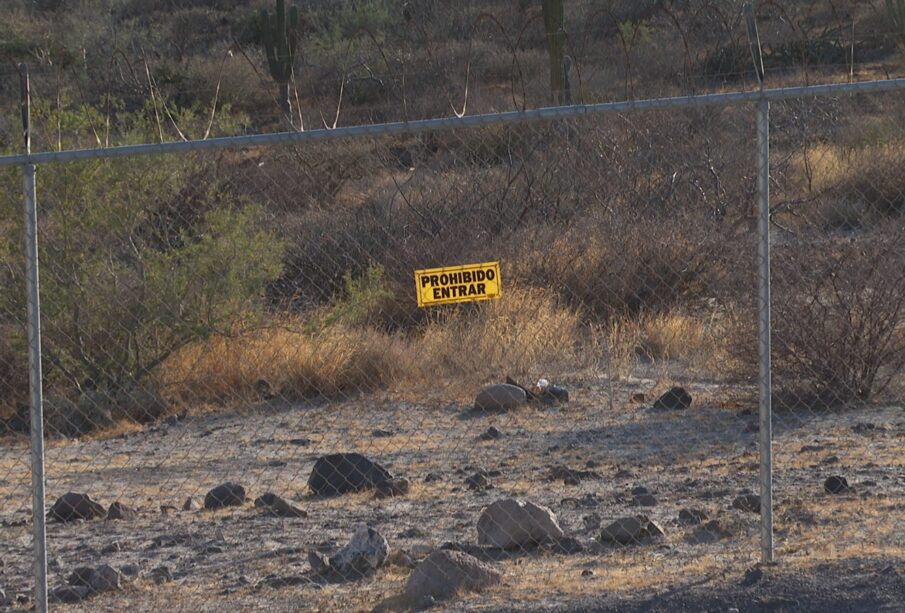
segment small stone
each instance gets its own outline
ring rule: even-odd
[[[698,509],[681,509],[678,515],[678,520],[679,524],[688,526],[693,525],[698,525],[707,519],[707,514],[704,510]]]
[[[644,393],[635,393],[631,395],[630,401],[633,403],[644,403],[646,398]]]
[[[664,534],[661,528],[644,515],[639,515],[634,517],[625,517],[616,520],[603,529],[599,537],[599,541],[623,545],[640,543],[648,539],[662,537]]]
[[[151,580],[157,585],[173,581],[173,577],[171,572],[167,566],[159,566],[152,569],[151,570],[148,575]]]
[[[488,478],[484,474],[479,472],[472,475],[466,478],[465,481],[466,486],[471,490],[478,491],[483,491],[488,489],[492,489],[493,486]]]
[[[204,500],[204,508],[210,510],[224,508],[230,506],[242,506],[245,502],[245,489],[240,485],[230,482],[226,482],[214,488],[207,493]]]
[[[91,575],[89,581],[89,586],[93,592],[100,592],[117,590],[121,589],[121,573],[109,565],[104,564],[97,567]]]
[[[12,601],[6,594],[4,590],[0,587],[0,607],[7,607],[11,605]]]
[[[288,440],[288,443],[292,445],[306,447],[311,444],[311,440],[307,438],[294,438]]]
[[[481,434],[479,438],[484,441],[498,440],[504,437],[502,432],[494,426],[491,426]]]
[[[107,510],[106,519],[109,520],[133,520],[138,516],[134,509],[118,501],[114,501]]]
[[[405,588],[405,594],[411,602],[421,604],[437,599],[444,599],[466,592],[480,592],[501,582],[502,572],[464,552],[447,550],[439,550],[432,553],[416,567],[407,580]]]
[[[650,490],[644,486],[635,486],[631,491],[632,496],[651,494]]]
[[[826,479],[824,483],[824,489],[827,493],[836,495],[850,493],[854,490],[848,483],[846,478],[842,476],[838,476],[834,475]]]
[[[741,585],[745,587],[749,587],[752,586],[758,582],[763,578],[764,574],[763,569],[756,567],[746,570],[746,573]]]
[[[102,505],[90,499],[89,495],[70,492],[58,498],[48,513],[49,517],[61,522],[66,522],[79,519],[88,520],[105,517],[106,511]]]
[[[416,565],[409,554],[400,550],[394,550],[388,557],[386,561],[387,565],[404,568],[414,568]]]
[[[657,501],[655,497],[651,494],[641,494],[633,496],[632,505],[635,506],[652,507],[657,505]]]
[[[527,394],[523,388],[509,384],[497,384],[486,387],[479,392],[474,402],[474,410],[493,413],[506,412],[517,408],[527,403]]]
[[[404,496],[408,494],[410,490],[411,484],[409,480],[405,478],[401,478],[397,477],[378,483],[376,489],[376,498],[384,498],[400,496]]]
[[[64,585],[52,589],[48,594],[48,598],[51,602],[68,603],[77,603],[85,599],[90,594],[90,588],[85,585],[74,586],[68,585]]]
[[[761,500],[759,495],[753,494],[744,494],[736,497],[731,504],[732,508],[747,512],[760,513]]]
[[[198,509],[198,505],[192,497],[187,497],[182,506],[182,511],[193,511]]]
[[[371,431],[371,436],[375,438],[386,438],[394,436],[396,432],[386,429],[378,428]]]
[[[266,514],[274,517],[289,518],[303,518],[308,516],[307,512],[292,505],[278,495],[268,492],[257,498],[254,502],[254,506]]]
[[[592,513],[583,517],[583,522],[587,530],[595,530],[599,529],[602,521],[600,515],[596,513]]]
[[[120,571],[123,576],[133,578],[138,577],[140,570],[139,564],[130,563],[124,565],[120,567]]]
[[[687,409],[691,406],[692,400],[691,396],[683,387],[673,387],[657,399],[653,404],[653,409],[666,410],[682,410]]]
[[[738,531],[739,527],[735,522],[728,518],[719,518],[707,522],[698,526],[687,538],[688,542],[692,544],[700,544],[713,543],[723,539],[733,537]]]
[[[430,472],[425,475],[424,480],[425,483],[429,483],[441,481],[443,477],[439,473],[435,472]]]
[[[345,579],[358,579],[369,575],[382,566],[390,552],[387,540],[375,529],[365,524],[360,524],[353,535],[350,542],[334,555],[329,558],[329,568]]]
[[[593,570],[589,569],[586,569],[582,570],[581,575],[583,577],[593,577],[595,574]]]

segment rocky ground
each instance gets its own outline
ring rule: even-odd
[[[637,380],[618,389],[611,409],[606,382],[566,381],[573,399],[568,404],[527,406],[501,415],[472,414],[466,397],[450,403],[416,402],[389,396],[336,403],[292,403],[275,401],[228,413],[200,411],[141,430],[109,434],[89,440],[49,442],[47,453],[47,506],[67,491],[85,492],[106,507],[117,500],[138,512],[133,519],[48,523],[50,586],[62,585],[77,567],[108,564],[123,573],[121,587],[66,606],[74,610],[155,609],[198,610],[294,608],[328,610],[403,610],[411,605],[400,598],[411,564],[443,545],[474,550],[479,515],[493,501],[512,496],[550,507],[578,551],[546,547],[484,557],[503,573],[500,584],[444,603],[449,609],[522,610],[901,610],[905,564],[905,410],[899,405],[824,412],[778,412],[774,425],[776,566],[758,567],[758,513],[747,508],[743,495],[757,492],[757,416],[746,391],[702,383],[686,385],[694,399],[690,409],[653,409],[650,381]],[[8,439],[0,446],[0,586],[17,609],[31,606],[14,600],[29,590],[31,527],[26,442]],[[318,456],[339,451],[358,451],[412,483],[406,495],[378,499],[372,490],[319,499],[308,492],[307,479]],[[357,581],[324,581],[312,575],[308,551],[336,552],[364,522],[385,536],[391,551],[405,551],[370,576]],[[601,528],[616,519],[642,514],[656,523],[665,535],[626,545],[599,543]],[[208,491],[227,480],[245,486],[247,503],[219,510],[198,509]],[[252,504],[264,492],[278,493],[307,517],[273,518]],[[830,476],[844,476],[851,488],[836,495],[823,487]]]

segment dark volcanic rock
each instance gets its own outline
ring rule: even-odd
[[[244,488],[240,485],[230,482],[226,482],[214,488],[207,493],[204,500],[204,508],[209,510],[222,508],[230,506],[240,506],[244,503],[246,498]]]
[[[853,488],[848,483],[846,477],[834,475],[826,479],[824,483],[824,490],[830,494],[843,494],[852,492]]]
[[[678,521],[680,525],[698,525],[708,518],[707,514],[704,510],[691,508],[689,509],[681,509],[678,515]]]
[[[653,409],[676,410],[688,409],[691,405],[692,397],[683,387],[673,387],[658,398],[653,404]]]
[[[650,539],[663,536],[663,531],[659,526],[644,515],[639,515],[634,517],[625,517],[616,520],[603,529],[599,538],[600,542],[626,545],[644,542]]]
[[[92,519],[105,517],[106,511],[103,506],[96,502],[91,500],[87,494],[74,493],[70,492],[60,497],[51,508],[48,516],[61,522],[65,522],[80,519],[88,520]]]
[[[292,505],[278,495],[268,492],[257,498],[254,502],[255,507],[263,511],[265,514],[276,517],[289,518],[303,518],[308,516],[307,512]]]
[[[482,491],[493,488],[493,485],[486,475],[482,472],[478,472],[466,478],[465,481],[466,486],[471,490],[478,491]]]
[[[479,438],[484,441],[497,440],[501,439],[504,435],[500,430],[493,426],[489,426],[487,430],[482,433]]]
[[[331,496],[373,488],[378,484],[392,478],[391,474],[383,467],[358,453],[337,453],[324,456],[317,459],[308,480],[308,486],[314,494],[322,496]]]

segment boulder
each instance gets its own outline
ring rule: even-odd
[[[313,550],[309,552],[309,561],[314,571],[319,574],[334,573],[345,579],[350,580],[358,579],[369,575],[382,566],[390,554],[388,542],[379,532],[365,524],[359,524],[350,542],[327,560]]]
[[[242,486],[231,482],[226,482],[210,490],[206,495],[204,501],[204,508],[210,510],[222,508],[230,506],[241,506],[246,500],[245,490]]]
[[[106,516],[106,511],[103,506],[96,502],[91,500],[87,494],[69,492],[58,498],[49,511],[49,517],[61,522],[66,522],[80,519],[89,520],[97,518],[102,518]]]
[[[663,536],[663,531],[659,526],[644,515],[620,518],[603,528],[599,538],[601,542],[625,545],[640,543],[648,539]]]
[[[307,512],[292,505],[278,495],[268,492],[254,500],[254,506],[268,515],[285,518],[303,518],[308,516]]]
[[[692,398],[690,394],[682,387],[673,387],[658,398],[653,404],[653,409],[674,410],[680,410],[687,409],[691,406]]]
[[[474,402],[474,409],[477,411],[492,412],[496,413],[501,412],[506,412],[517,408],[527,403],[527,394],[523,388],[509,384],[496,384],[484,388],[477,395]]]
[[[445,599],[466,592],[479,592],[500,582],[503,576],[500,571],[470,555],[461,551],[439,550],[432,553],[416,567],[410,575],[405,586],[405,595],[415,604],[435,599]]]
[[[373,488],[378,484],[392,478],[391,474],[383,467],[358,453],[337,453],[320,457],[316,461],[308,480],[308,486],[314,494],[322,496],[331,496]]]
[[[137,515],[134,509],[118,501],[114,501],[107,510],[106,517],[107,520],[131,520],[135,519]]]
[[[510,498],[494,502],[483,510],[477,522],[478,545],[509,549],[532,545],[551,540],[557,541],[565,536],[559,525],[556,516],[550,509],[530,502]]]

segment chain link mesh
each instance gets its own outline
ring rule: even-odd
[[[334,610],[420,605],[460,591],[462,607],[544,607],[743,572],[759,559],[754,108],[729,106],[678,109],[262,148],[46,165],[38,169],[47,480],[49,579],[57,598],[87,598],[96,607],[252,609],[260,604]],[[781,555],[804,565],[826,558],[901,551],[901,467],[903,332],[903,278],[900,105],[893,94],[778,103],[773,108],[774,358],[777,533]],[[8,589],[25,591],[30,581],[27,379],[18,173],[6,171],[1,260],[5,291],[0,304],[0,406],[5,412],[0,478]],[[413,270],[499,260],[503,296],[486,302],[417,308]],[[847,474],[856,494],[823,494],[823,478]],[[890,119],[867,132],[853,128],[863,114]],[[106,591],[102,563],[114,567],[120,590]]]

